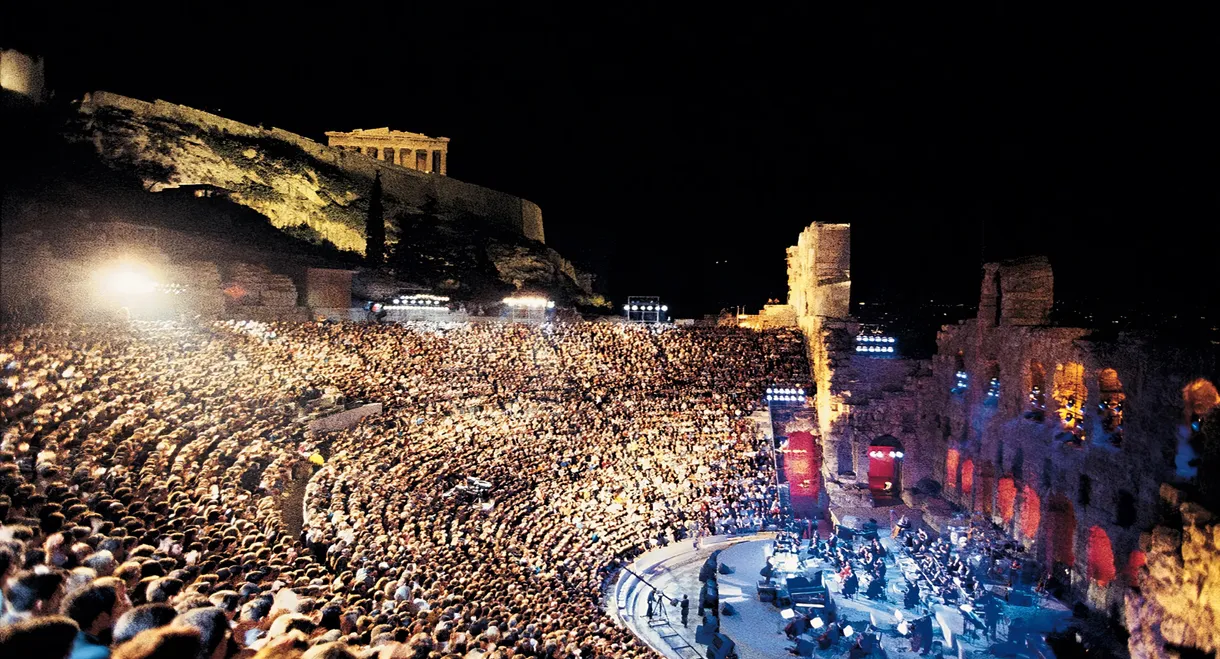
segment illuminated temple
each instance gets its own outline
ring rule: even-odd
[[[328,139],[328,146],[360,153],[372,158],[425,173],[447,174],[447,160],[449,137],[434,138],[418,133],[394,130],[384,127],[372,129],[358,129],[348,132],[329,131],[325,133]]]

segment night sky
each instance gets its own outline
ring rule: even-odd
[[[1137,298],[1182,303],[1216,291],[1216,225],[1220,209],[1216,22],[1192,15],[1155,15],[1111,3],[1098,12],[1062,8],[1038,13],[1022,3],[974,3],[950,9],[880,10],[837,15],[804,1],[780,10],[769,3],[702,6],[681,12],[568,3],[561,9],[492,9],[445,2],[443,9],[394,13],[359,3],[262,15],[204,10],[171,17],[156,13],[49,17],[34,30],[8,22],[1,42],[48,55],[48,82],[62,97],[97,88],[146,99],[160,98],[324,140],[323,131],[384,126],[451,138],[450,176],[526,197],[542,207],[548,244],[599,276],[611,297],[658,294],[684,317],[738,304],[752,309],[787,292],[783,250],[810,221],[852,222],[854,296],[858,300],[977,302],[980,259],[1049,253],[1062,297],[1096,296],[1117,303]]]

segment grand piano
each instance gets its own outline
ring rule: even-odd
[[[812,578],[803,576],[794,576],[787,578],[785,586],[781,590],[779,595],[781,602],[785,599],[793,604],[807,604],[816,609],[828,608],[830,603],[829,592],[823,581],[823,571],[813,572]]]

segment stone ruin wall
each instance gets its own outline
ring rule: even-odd
[[[1166,485],[1159,490],[1160,503],[1178,518],[1172,523],[1160,524],[1140,536],[1139,547],[1147,562],[1134,571],[1133,587],[1124,594],[1124,619],[1129,633],[1128,648],[1132,657],[1167,659],[1183,656],[1182,650],[1188,648],[1215,655],[1220,652],[1220,525],[1215,516],[1195,503],[1186,501],[1181,491]]]
[[[870,358],[855,353],[855,341],[861,326],[850,317],[850,225],[814,222],[799,235],[797,245],[788,249],[789,304],[807,341],[817,395],[818,430],[823,444],[824,471],[831,479],[854,472],[857,483],[867,478],[868,448],[872,440],[887,433],[904,442],[917,442],[920,417],[920,382],[928,376],[929,364],[918,360]],[[932,470],[912,458],[904,472],[903,483],[912,484]]]
[[[941,329],[937,354],[930,362],[857,358],[853,343],[860,326],[849,319],[817,315],[833,293],[817,280],[817,223],[788,252],[791,303],[808,338],[818,397],[818,423],[824,446],[826,474],[866,469],[868,441],[885,433],[901,439],[906,449],[904,487],[928,477],[942,486],[944,498],[994,520],[1048,568],[1058,561],[1070,567],[1069,599],[1127,620],[1132,656],[1177,657],[1176,645],[1215,653],[1220,637],[1220,524],[1194,504],[1182,504],[1180,493],[1171,495],[1168,508],[1181,511],[1182,528],[1161,526],[1149,533],[1173,488],[1165,482],[1182,482],[1183,444],[1189,433],[1182,388],[1200,378],[1216,379],[1216,356],[1204,346],[1176,345],[1142,336],[1095,337],[1088,329],[1049,326],[1054,277],[1045,258],[985,265],[978,318]],[[1102,428],[1099,403],[1115,394],[1115,381],[1125,407],[1121,444],[1113,445]],[[1073,395],[1083,418],[1084,444],[1065,441],[1064,407]],[[1031,384],[1041,380],[1046,406],[1041,419],[1029,417]],[[957,370],[968,372],[966,391],[954,393]],[[991,376],[999,381],[997,396],[987,396]]]
[[[442,211],[464,212],[488,218],[509,228],[530,239],[545,242],[541,210],[536,204],[527,200],[449,177],[430,175],[375,159],[355,152],[329,147],[291,132],[276,128],[266,129],[255,127],[200,110],[160,100],[151,103],[103,91],[96,91],[86,96],[83,104],[87,106],[101,106],[127,110],[140,117],[165,118],[211,130],[260,139],[273,139],[294,145],[318,160],[365,179],[371,184],[376,173],[381,171],[384,192],[404,205],[419,208],[434,200]]]
[[[982,305],[979,317],[941,330],[923,405],[928,411],[918,450],[935,458],[934,478],[944,485],[946,498],[999,524],[1048,568],[1059,562],[1070,568],[1070,600],[1084,601],[1097,610],[1121,617],[1129,586],[1136,586],[1148,541],[1144,531],[1154,525],[1164,483],[1190,480],[1178,471],[1184,439],[1189,436],[1183,391],[1187,384],[1216,375],[1215,355],[1203,345],[1176,344],[1141,335],[1100,336],[1089,330],[1045,325],[1053,297],[1048,289],[1037,291],[1026,282],[1025,295],[1014,308],[1005,298],[1000,304]],[[1101,401],[1118,396],[1124,404],[1121,443],[1112,443],[1102,423]],[[1011,281],[1019,290],[1022,282],[1002,265],[988,264],[987,274],[998,273],[1006,299]],[[1067,413],[1083,414],[1084,442],[1071,441]],[[1046,410],[1039,419],[1030,405],[1032,385],[1041,381]],[[984,304],[995,297],[994,279],[988,275],[982,288]],[[966,390],[955,391],[958,370],[967,372]],[[992,376],[999,382],[997,396],[988,396]],[[1072,397],[1077,398],[1075,409],[1066,408]],[[1049,275],[1036,278],[1049,287]]]

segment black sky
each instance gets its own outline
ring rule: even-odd
[[[96,88],[148,99],[162,98],[322,139],[322,131],[384,126],[451,137],[450,175],[532,199],[543,208],[548,244],[603,277],[610,295],[661,294],[684,316],[737,304],[753,307],[785,293],[784,250],[812,220],[853,223],[853,272],[856,299],[976,301],[982,240],[989,259],[1040,252],[1052,256],[1060,295],[1183,300],[1214,294],[1220,134],[1214,20],[1205,16],[1156,14],[1118,2],[1085,9],[1034,10],[1024,3],[963,3],[960,7],[861,10],[831,14],[816,3],[697,5],[683,11],[630,4],[592,9],[585,2],[529,9],[454,4],[402,12],[355,4],[273,11],[59,15],[16,33],[5,30],[3,41],[47,54],[49,82],[63,95]]]

